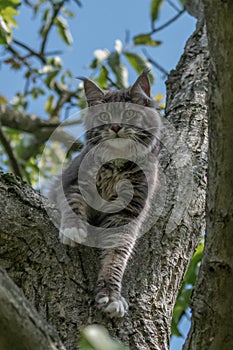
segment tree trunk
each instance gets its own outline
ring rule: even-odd
[[[25,298],[22,293],[1,268],[0,269],[0,327],[1,331],[0,336],[0,349],[3,350],[9,349],[20,350],[65,350],[64,346],[61,343],[58,336],[51,327],[44,321],[41,318],[31,305]]]
[[[204,0],[210,55],[209,94],[209,145],[208,162],[209,166],[208,175],[207,216],[207,228],[205,248],[203,261],[194,295],[192,308],[193,314],[192,325],[185,349],[196,350],[228,350],[233,349],[232,327],[233,321],[233,215],[233,158],[232,153],[233,115],[233,0]]]
[[[161,184],[159,192],[164,201],[159,218],[148,233],[144,234],[139,240],[136,251],[127,268],[123,286],[123,295],[128,299],[130,307],[128,314],[122,319],[109,319],[96,310],[93,300],[93,292],[99,264],[97,249],[83,246],[72,248],[64,246],[59,243],[57,232],[43,207],[45,203],[38,193],[9,175],[2,175],[0,185],[0,209],[2,213],[0,223],[1,264],[42,316],[57,330],[67,350],[76,350],[80,327],[94,323],[105,325],[112,335],[119,338],[132,349],[149,350],[169,350],[170,327],[172,312],[182,279],[205,226],[204,217],[206,182],[207,120],[206,98],[208,78],[208,52],[206,36],[203,26],[199,26],[186,45],[184,53],[175,71],[170,74],[167,84],[167,105],[160,161],[161,171]],[[148,225],[152,224],[155,220],[154,214],[158,209],[160,202],[157,195],[150,213]],[[56,211],[51,208],[50,212],[56,215]]]

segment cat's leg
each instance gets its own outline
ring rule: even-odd
[[[99,308],[106,313],[111,317],[123,317],[128,309],[128,305],[125,299],[121,296],[122,280],[127,263],[129,258],[132,253],[134,245],[136,240],[132,236],[127,239],[125,236],[124,240],[124,244],[118,247],[105,250],[103,254],[101,268],[97,281],[95,302],[96,301],[98,308]]]
[[[73,188],[66,194],[61,194],[58,196],[59,206],[61,214],[61,219],[59,235],[61,242],[64,244],[72,246],[76,246],[77,244],[84,243],[86,239],[87,235],[87,230],[86,221],[87,223],[86,214],[86,205],[84,200],[82,196],[79,192],[78,188]]]

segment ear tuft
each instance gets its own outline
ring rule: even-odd
[[[78,77],[78,79],[82,80],[84,83],[84,89],[87,100],[87,101],[89,105],[96,101],[103,100],[104,95],[104,91],[97,86],[92,80],[82,77]]]
[[[137,91],[139,87],[140,88],[141,88],[148,97],[150,97],[150,83],[148,77],[148,70],[144,70],[141,74],[137,79],[133,85],[131,89],[133,91]]]

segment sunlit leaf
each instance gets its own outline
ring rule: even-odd
[[[81,337],[79,345],[79,349],[84,350],[127,350],[128,348],[124,346],[119,342],[115,340],[111,339],[107,331],[104,327],[97,325],[94,325],[90,326],[86,326],[81,333]]]
[[[150,9],[150,14],[152,22],[153,22],[157,19],[159,14],[160,8],[163,2],[163,0],[151,0]]]
[[[48,114],[52,114],[54,107],[54,96],[52,95],[50,95],[45,104],[45,110]]]
[[[44,11],[42,18],[43,21],[47,22],[48,21],[50,17],[51,10],[52,9],[48,8]]]
[[[0,105],[4,105],[8,103],[8,100],[2,95],[0,95]]]
[[[29,92],[29,94],[31,94],[33,99],[35,99],[39,97],[37,96],[44,95],[45,95],[45,91],[42,89],[38,87],[33,87]]]
[[[11,40],[12,33],[11,29],[1,15],[0,16],[0,44],[8,44]]]
[[[0,10],[2,10],[8,7],[16,8],[21,4],[19,0],[0,0]]]
[[[123,45],[121,40],[117,39],[116,41],[115,39],[115,43],[114,47],[117,53],[120,54],[122,53]]]
[[[55,70],[53,71],[47,75],[46,80],[45,78],[45,82],[46,86],[50,88],[51,89],[53,88],[55,79],[58,74],[61,71],[59,70]]]
[[[190,298],[194,284],[195,284],[199,268],[199,267],[203,252],[204,244],[203,242],[199,243],[199,244],[193,257],[191,260],[190,264],[186,273],[179,292],[173,312],[172,323],[172,335],[181,336],[182,336],[178,328],[178,325],[180,321],[185,314],[189,304]]]
[[[152,72],[152,68],[151,64],[147,61],[145,57],[137,53],[129,52],[124,52],[124,54],[126,58],[137,73],[141,74],[143,70],[147,69],[148,70],[149,70],[148,76],[149,75],[150,82],[153,83],[155,79],[153,74]]]
[[[94,80],[97,82],[101,89],[102,88],[106,88],[107,83],[108,79],[108,71],[106,67],[104,66],[103,65],[100,69],[100,73],[99,77]]]
[[[120,87],[127,87],[128,85],[128,72],[124,64],[122,64],[120,60],[120,55],[117,53],[119,52],[112,52],[109,56],[107,61],[108,63],[108,64],[116,76],[117,84]]]
[[[57,27],[58,31],[59,34],[62,39],[67,45],[71,45],[73,43],[73,39],[70,31],[68,25],[67,20],[60,16],[56,18],[54,22]]]
[[[153,40],[149,34],[141,34],[134,37],[134,44],[137,45],[143,45],[152,46],[154,47],[159,45],[163,42],[159,41],[157,41]]]

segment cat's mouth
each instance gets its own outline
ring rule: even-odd
[[[134,135],[134,133],[128,131],[123,128],[115,129],[112,128],[108,130],[108,132],[104,135],[106,138],[107,139],[132,139]]]

